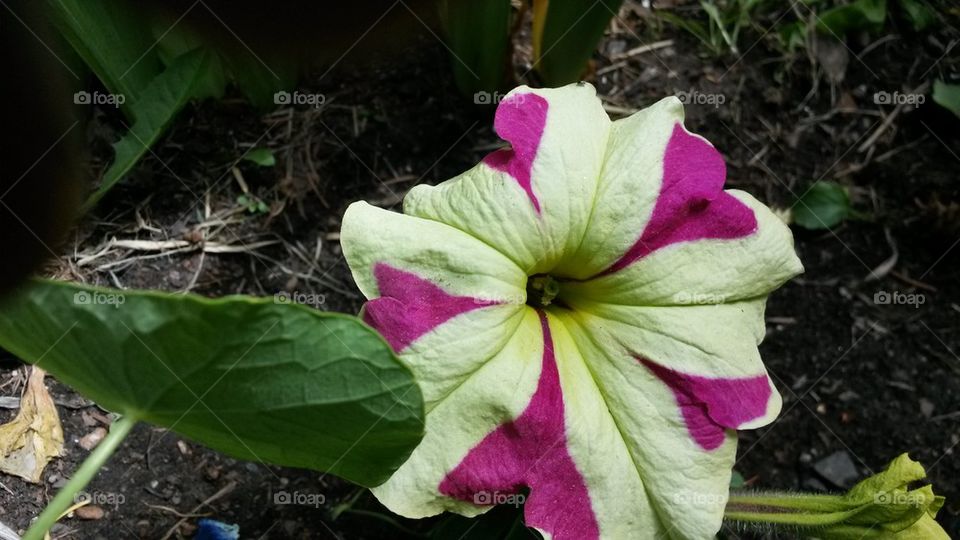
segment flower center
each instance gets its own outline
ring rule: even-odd
[[[556,299],[560,292],[560,285],[559,281],[550,275],[543,274],[539,274],[529,277],[526,288],[527,296],[527,304],[536,308],[544,308],[550,305]]]

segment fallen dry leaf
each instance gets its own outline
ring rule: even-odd
[[[20,536],[12,529],[0,522],[0,540],[20,540]]]
[[[19,413],[11,422],[0,426],[0,471],[20,477],[32,483],[40,483],[43,470],[52,458],[62,455],[64,439],[59,417],[53,401],[44,384],[45,371],[33,366],[25,391],[21,397]]]

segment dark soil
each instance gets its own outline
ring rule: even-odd
[[[723,105],[687,105],[687,126],[711,140],[727,157],[729,186],[747,190],[774,207],[785,209],[818,178],[848,185],[860,215],[829,232],[796,231],[797,248],[807,271],[770,297],[762,354],[784,397],[784,412],[772,426],[742,434],[737,468],[754,488],[839,491],[852,481],[816,465],[838,451],[850,457],[857,479],[878,471],[903,451],[926,466],[936,491],[948,498],[940,520],[953,537],[960,535],[960,317],[960,120],[931,102],[903,110],[864,151],[859,150],[894,108],[873,103],[874,91],[905,92],[931,78],[960,71],[957,55],[943,55],[943,46],[959,34],[946,25],[924,36],[902,29],[883,38],[851,37],[843,80],[832,80],[802,51],[786,57],[775,47],[775,36],[760,35],[777,14],[741,39],[746,55],[709,56],[695,39],[671,27],[658,28],[628,9],[601,47],[591,78],[613,109],[638,109],[677,91],[724,95]],[[361,198],[394,209],[411,185],[439,182],[468,168],[497,144],[489,108],[477,107],[453,89],[445,48],[426,30],[415,47],[389,59],[340,67],[324,77],[311,77],[300,91],[324,93],[324,107],[260,113],[238,99],[200,103],[184,113],[150,158],[78,226],[72,242],[48,272],[58,277],[112,286],[191,291],[210,296],[238,293],[270,296],[281,290],[324,294],[322,309],[355,313],[362,303],[338,248],[339,219],[348,203]],[[190,537],[199,513],[241,526],[243,538],[404,538],[403,527],[425,532],[436,520],[413,522],[393,517],[368,494],[331,476],[233,460],[166,431],[143,425],[136,429],[87,491],[124,496],[101,520],[64,519],[54,538],[160,538],[186,515],[173,537]],[[66,434],[66,455],[47,467],[47,483],[37,486],[0,476],[0,521],[23,530],[87,454],[76,441],[94,428],[82,416],[99,410],[59,384],[51,383]],[[243,247],[271,239],[280,243],[227,255],[190,253],[160,254],[115,249],[88,260],[112,239],[204,239]],[[95,169],[108,162],[117,119],[105,114],[95,117],[88,131]],[[324,494],[323,507],[273,504],[277,490]],[[239,158],[253,145],[274,148],[278,165],[266,169]],[[242,192],[240,176],[250,193],[271,205],[268,213],[249,213],[236,202]],[[920,306],[878,304],[875,294],[923,294]],[[662,39],[674,39],[673,45],[618,60],[616,54]],[[15,363],[8,361],[0,375],[0,385],[14,376]],[[876,280],[867,276],[895,255],[895,262]],[[355,495],[356,501],[338,516],[332,510]],[[201,503],[230,485],[232,489],[205,506]]]

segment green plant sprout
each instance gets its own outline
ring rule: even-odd
[[[132,416],[124,416],[110,426],[109,432],[73,474],[67,482],[45,508],[24,536],[22,540],[43,540],[47,532],[75,502],[75,498],[95,476],[137,423],[137,419]]]

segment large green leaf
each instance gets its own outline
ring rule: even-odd
[[[818,18],[817,29],[831,33],[839,37],[844,36],[851,32],[863,30],[876,31],[882,28],[887,15],[887,7],[886,0],[856,0],[851,3],[835,7],[823,12]]]
[[[175,24],[175,20],[159,16],[153,19],[154,34],[158,37],[158,53],[162,61],[169,65],[178,57],[196,48],[204,48],[216,53],[216,71],[207,78],[205,87],[199,87],[195,98],[212,97],[221,97],[230,81],[257,107],[264,110],[276,108],[274,94],[281,90],[290,90],[295,86],[299,73],[300,64],[297,56],[279,56],[274,53],[263,53],[259,55],[241,44],[233,44],[212,40],[188,26]]]
[[[507,62],[511,5],[510,0],[464,1],[444,0],[439,3],[440,16],[447,38],[447,44],[451,53],[451,61],[456,83],[461,92],[468,94],[479,92],[494,92],[500,87],[504,80]]]
[[[180,58],[197,49],[210,49],[211,54],[215,50],[206,46],[200,35],[186,24],[176,24],[176,19],[171,19],[154,13],[151,22],[153,35],[156,36],[156,46],[157,54],[164,66],[171,66]],[[195,84],[192,99],[223,98],[229,78],[223,62],[219,55],[213,54],[210,64]]]
[[[378,334],[355,318],[270,300],[236,296],[213,300],[190,295],[96,289],[58,282],[33,282],[8,299],[0,309],[0,345],[26,361],[37,364],[104,407],[173,430],[235,457],[275,464],[328,471],[368,487],[381,483],[408,457],[423,435],[423,406],[419,387]]]
[[[203,48],[216,53],[216,63],[217,71],[209,76],[205,86],[198,87],[196,98],[210,97],[221,97],[230,81],[234,82],[239,90],[256,106],[262,109],[275,109],[274,92],[292,89],[296,83],[299,72],[299,65],[297,57],[284,57],[278,58],[274,55],[265,54],[261,56],[241,45],[212,41],[194,29],[162,17],[156,17],[153,22],[154,34],[158,36],[158,53],[162,61],[168,65],[181,55],[198,48]]]
[[[137,120],[129,131],[114,147],[115,152],[114,161],[104,174],[100,186],[88,199],[82,211],[87,211],[130,171],[136,163],[160,137],[177,114],[196,94],[198,87],[207,87],[207,78],[216,59],[215,54],[205,49],[198,49],[180,56],[165,70],[152,81],[144,91],[140,100],[133,106]]]
[[[549,0],[538,48],[538,56],[535,60],[538,72],[548,86],[559,86],[578,81],[611,19],[616,15],[623,0],[598,0],[594,2],[584,2],[580,0]]]
[[[222,47],[218,50],[228,72],[228,76],[253,105],[262,110],[273,110],[279,105],[275,99],[275,93],[282,90],[290,90],[296,85],[299,73],[299,66],[296,58],[279,58],[275,55],[260,57],[245,49]]]
[[[909,20],[915,31],[923,31],[937,22],[937,12],[923,0],[900,0],[899,4],[907,19]]]
[[[47,0],[51,18],[65,39],[97,76],[111,93],[125,96],[124,110],[133,121],[137,119],[136,105],[150,82],[161,72],[162,68],[149,27],[148,18],[142,13],[138,13],[133,3],[116,0]]]

